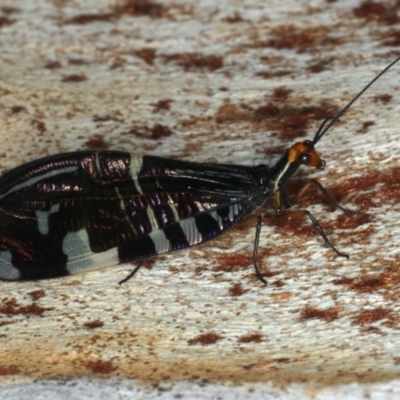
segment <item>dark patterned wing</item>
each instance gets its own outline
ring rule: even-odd
[[[9,280],[49,278],[108,266],[122,262],[142,259],[159,254],[184,248],[209,240],[227,229],[235,222],[247,215],[264,202],[269,193],[258,184],[256,169],[249,167],[193,163],[150,156],[141,157],[122,152],[85,152],[62,154],[27,163],[6,173],[0,179],[0,278]]]

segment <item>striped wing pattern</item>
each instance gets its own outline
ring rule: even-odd
[[[256,169],[242,166],[192,163],[151,156],[134,156],[126,152],[106,151],[102,152],[83,152],[62,154],[31,162],[8,172],[0,178],[0,278],[9,280],[49,278],[104,267],[122,262],[138,260],[159,254],[189,247],[213,238],[230,227],[233,223],[247,215],[264,202],[268,192],[257,183]]]

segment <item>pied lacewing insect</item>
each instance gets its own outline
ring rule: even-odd
[[[288,201],[285,189],[286,182],[301,165],[323,169],[325,164],[314,147],[331,127],[369,87],[400,59],[400,56],[384,69],[335,116],[324,121],[313,139],[296,143],[287,150],[274,166],[268,167],[263,164],[255,166],[226,165],[181,161],[153,156],[135,156],[125,152],[113,151],[85,151],[55,155],[30,162],[9,171],[0,178],[0,280],[22,280],[58,277],[129,261],[138,261],[160,254],[186,248],[212,239],[262,206],[270,196],[274,198],[276,211],[279,215],[294,216],[308,216],[324,240],[338,255],[348,257],[333,246],[312,214],[307,210],[289,211],[300,194],[313,184],[337,208],[347,211],[334,202],[323,187],[315,180],[309,180],[292,200]],[[253,255],[253,262],[258,279],[266,283],[256,264],[262,217],[258,216]]]

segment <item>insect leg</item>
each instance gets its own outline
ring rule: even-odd
[[[259,280],[265,284],[267,284],[267,282],[260,272],[258,267],[257,264],[257,256],[258,252],[260,235],[262,224],[262,215],[258,215],[257,220],[256,230],[255,237],[253,255],[253,265],[255,269],[256,274]]]
[[[298,200],[300,196],[306,192],[312,185],[316,187],[323,195],[335,209],[339,209],[346,213],[351,214],[358,214],[359,212],[357,211],[348,209],[341,206],[332,198],[324,187],[315,179],[309,179],[302,187],[299,191],[296,196],[295,196],[282,207],[287,208],[285,209],[292,207],[293,204]]]
[[[140,262],[129,274],[129,275],[117,283],[120,285],[126,282],[132,278],[141,267],[143,264],[143,262]]]
[[[300,218],[306,216],[308,216],[313,224],[316,228],[326,244],[338,255],[345,258],[349,259],[349,255],[346,254],[339,251],[331,242],[328,238],[317,220],[310,211],[306,210],[298,210],[294,211],[290,211],[278,214],[279,215],[285,218]]]
[[[348,255],[341,252],[332,244],[324,232],[317,220],[310,211],[306,210],[286,211],[282,211],[289,209],[298,199],[303,193],[313,185],[327,198],[334,208],[338,208],[347,213],[358,213],[357,211],[349,210],[341,206],[333,199],[322,185],[316,179],[309,179],[302,187],[297,194],[291,201],[287,201],[286,192],[283,186],[275,193],[276,213],[281,216],[287,218],[300,218],[306,216],[308,216],[313,224],[316,228],[326,244],[338,255],[349,259]]]

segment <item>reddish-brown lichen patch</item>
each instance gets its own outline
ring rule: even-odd
[[[22,11],[19,8],[10,6],[1,6],[0,9],[3,14],[8,14],[6,15],[18,13]]]
[[[13,24],[15,21],[5,16],[0,16],[0,28]]]
[[[228,103],[221,106],[217,111],[215,115],[215,121],[218,123],[233,123],[248,122],[252,120],[252,117],[248,110],[245,110],[238,106]]]
[[[15,320],[11,320],[5,321],[4,320],[0,322],[0,326],[4,326],[9,325],[16,323],[16,321]],[[8,336],[5,334],[0,334],[0,338],[3,338]]]
[[[70,24],[83,25],[96,22],[111,22],[113,15],[112,13],[100,13],[98,14],[80,14],[73,17],[64,21],[65,24]]]
[[[171,103],[174,101],[171,99],[162,99],[153,104],[154,110],[153,108],[153,112],[157,113],[157,112],[170,110]]]
[[[338,229],[354,229],[364,224],[366,224],[370,222],[372,218],[369,214],[364,213],[354,214],[349,214],[343,213],[339,215],[338,215],[335,221],[335,227]]]
[[[110,63],[110,68],[111,70],[120,68],[124,66],[127,62],[128,61],[124,58],[118,55],[115,56],[115,57],[111,59],[112,61],[111,65]]]
[[[241,343],[259,343],[263,341],[264,340],[264,336],[260,334],[252,333],[254,334],[250,334],[239,337],[238,342]]]
[[[97,123],[113,121],[116,122],[122,122],[122,120],[118,118],[114,115],[104,114],[106,115],[95,115],[92,117],[92,121]]]
[[[312,73],[319,73],[326,70],[327,69],[332,65],[334,58],[335,57],[327,57],[329,58],[325,58],[312,63],[307,67],[307,70]]]
[[[295,298],[295,294],[291,292],[284,292],[280,291],[277,293],[273,294],[270,296],[272,301],[279,303],[282,303],[290,301],[294,296]]]
[[[56,60],[52,60],[54,61],[48,61],[44,66],[44,68],[52,70],[53,69],[58,69],[62,67],[62,63]]]
[[[241,14],[237,11],[234,12],[234,13],[222,19],[222,21],[229,23],[237,23],[245,21]]]
[[[157,140],[165,138],[171,136],[173,133],[169,127],[161,124],[155,124],[154,126],[150,128],[146,126],[138,127],[132,127],[127,133],[127,134],[148,139]]]
[[[288,357],[281,357],[279,358],[275,358],[272,360],[276,363],[284,363],[284,364],[292,362],[292,359]]]
[[[393,96],[389,94],[382,94],[380,95],[376,95],[373,97],[373,101],[377,103],[379,102],[385,104],[387,104],[392,100]]]
[[[65,24],[84,25],[97,22],[111,22],[124,16],[137,17],[146,16],[152,18],[159,18],[163,16],[165,10],[165,6],[157,2],[150,0],[127,0],[114,6],[109,12],[99,13],[85,13],[79,14],[64,21]]]
[[[249,291],[246,289],[244,289],[240,283],[237,283],[235,284],[229,288],[229,295],[233,297],[238,297]]]
[[[370,324],[380,320],[387,319],[392,317],[392,313],[390,310],[382,308],[376,308],[378,309],[370,310],[364,310],[359,313],[358,316],[353,319],[352,324],[355,325],[361,325]]]
[[[221,271],[226,272],[230,272],[238,269],[238,268],[247,266],[251,264],[251,257],[246,255],[242,255],[237,253],[238,254],[228,254],[220,257],[216,257],[213,261],[218,265],[212,269],[217,272]]]
[[[274,101],[283,101],[287,100],[290,95],[292,91],[292,90],[285,87],[277,87],[279,88],[275,88],[271,96]]]
[[[258,121],[273,117],[277,117],[280,112],[280,111],[279,107],[275,104],[271,102],[270,102],[266,104],[258,107],[253,111],[253,119]]]
[[[99,135],[95,134],[97,135],[94,135],[84,143],[85,147],[91,150],[104,150],[108,149],[109,145],[104,139],[103,136]]]
[[[276,78],[284,76],[289,75],[293,72],[289,70],[275,70],[271,71],[269,70],[267,71],[260,71],[256,73],[256,76],[260,77],[264,79],[269,79]]]
[[[46,124],[42,121],[34,119],[34,120],[31,121],[32,125],[41,133],[43,133],[47,131]]]
[[[114,364],[110,361],[96,360],[98,361],[90,361],[86,363],[85,362],[85,367],[92,372],[98,374],[109,374],[117,370],[117,367],[113,365]]]
[[[318,234],[316,228],[309,219],[307,215],[293,215],[288,213],[280,215],[272,214],[266,214],[264,218],[264,223],[274,227],[277,232],[283,234],[287,234],[293,237],[299,236],[302,237],[313,237]]]
[[[371,126],[375,125],[375,122],[373,121],[366,121],[364,122],[363,122],[361,127],[357,130],[357,133],[363,133],[361,134],[367,133],[369,129]]]
[[[383,272],[374,276],[363,276],[355,278],[342,278],[333,280],[332,283],[336,285],[346,285],[352,290],[363,293],[368,293],[373,292],[384,289],[390,289],[394,287],[400,283],[400,272],[395,268],[388,268]]]
[[[150,139],[155,140],[161,139],[172,135],[173,133],[170,129],[170,128],[161,124],[155,124],[151,129],[151,134],[149,137]]]
[[[0,86],[0,95],[3,96],[7,95],[11,93],[12,93],[12,91]]]
[[[389,199],[392,202],[400,199],[400,184],[399,180],[400,172],[400,167],[394,167],[385,173],[377,174],[379,178],[378,182],[382,185],[383,183],[383,188],[379,190],[379,195],[382,200],[387,203]]]
[[[321,121],[336,114],[337,108],[329,105],[315,106],[294,107],[288,104],[278,105],[276,103],[270,102],[255,109],[253,113],[253,120],[263,124],[268,130],[278,132],[281,137],[286,140],[291,142],[296,138],[307,135],[308,133],[310,123],[314,123],[316,121]],[[304,99],[304,104],[306,104],[306,99]]]
[[[274,362],[272,361],[268,360],[270,361],[266,361],[254,363],[243,365],[243,369],[247,371],[250,370],[254,369],[258,369],[268,367]]]
[[[365,326],[360,326],[360,330],[359,331],[366,334],[384,335],[384,333],[381,329],[374,326],[373,326],[363,325]],[[386,326],[386,323],[385,324]]]
[[[323,310],[321,310],[315,307],[307,307],[302,310],[300,314],[300,320],[319,319],[323,320],[326,322],[331,322],[339,318],[339,313],[342,309],[338,307],[334,307]]]
[[[197,53],[176,53],[163,56],[165,62],[170,63],[174,63],[182,67],[186,71],[202,70],[213,71],[217,70],[223,67],[223,58],[218,55],[204,55]]]
[[[45,296],[45,291],[43,289],[40,289],[29,292],[28,295],[33,299],[31,300],[36,301]]]
[[[88,65],[89,63],[90,62],[86,60],[81,58],[69,58],[68,60],[68,64],[71,65],[79,66],[84,65]]]
[[[77,83],[85,81],[88,79],[86,75],[87,74],[81,73],[77,74],[71,74],[63,76],[62,81],[62,82],[69,83]]]
[[[273,280],[272,285],[278,288],[281,288],[285,286],[285,282],[286,281],[282,280],[279,279],[274,281]],[[265,278],[267,274],[266,273],[262,273],[262,276]]]
[[[199,126],[204,127],[204,123],[212,119],[210,118],[212,117],[208,117],[193,115],[192,114],[189,118],[183,119],[179,121],[180,126],[184,129],[190,127],[192,130],[194,126]],[[193,151],[193,143],[191,143],[192,149]],[[192,138],[195,136],[189,136],[187,137]]]
[[[380,182],[384,175],[379,175],[375,173],[368,174],[355,178],[349,178],[335,185],[331,185],[327,188],[329,193],[339,205],[341,201],[351,194],[356,194],[351,200],[354,208],[358,211],[367,211],[370,207],[375,205],[375,199],[371,195],[367,196],[362,195],[363,192],[371,190]],[[321,197],[324,204],[328,204],[326,200]]]
[[[26,112],[27,111],[25,107],[23,106],[13,106],[8,110],[8,114],[11,115],[18,114],[22,112]]]
[[[394,24],[399,22],[398,12],[397,10],[399,6],[398,2],[384,2],[364,1],[360,6],[353,9],[353,13],[357,18],[361,18],[370,21],[377,21],[382,23],[386,25]]]
[[[20,371],[19,367],[15,365],[8,365],[6,366],[0,365],[0,376],[17,375]]]
[[[396,29],[391,29],[380,36],[382,40],[381,45],[383,46],[396,47],[400,46],[400,30]]]
[[[154,64],[154,60],[156,56],[156,50],[151,48],[140,48],[142,49],[135,50],[133,53],[135,56],[141,59],[147,63],[148,65],[152,65]]]
[[[92,329],[94,329],[99,328],[104,326],[104,322],[98,319],[84,323],[84,327],[91,330]]]
[[[202,334],[188,340],[188,344],[191,345],[209,345],[214,344],[218,341],[222,339],[223,339],[223,337],[213,332],[209,332],[211,333]]]
[[[306,28],[301,28],[291,24],[284,25],[281,25],[273,28],[270,32],[271,39],[255,41],[247,44],[250,48],[262,48],[271,47],[277,49],[295,49],[300,52],[312,49],[316,47],[336,46],[342,43],[342,40],[336,37],[329,36],[330,31],[329,27],[323,26],[318,26]]]
[[[151,18],[159,18],[163,16],[166,7],[162,4],[151,0],[126,0],[121,4],[114,7],[114,15],[119,17],[120,16],[127,15],[133,17],[147,16]]]
[[[268,53],[268,55],[261,55],[260,58],[260,62],[261,62],[266,65],[270,66],[281,65],[286,65],[287,63],[287,59],[285,55],[278,53],[280,54],[273,54]]]
[[[8,315],[10,316],[14,315],[37,316],[42,315],[46,311],[52,310],[54,308],[47,308],[40,306],[35,303],[29,304],[31,305],[25,306],[19,305],[15,299],[5,300],[0,306],[0,314]]]
[[[376,206],[383,202],[395,202],[400,199],[400,183],[398,179],[400,175],[400,168],[395,167],[391,169],[380,173],[379,174],[375,172],[368,173],[356,178],[347,179],[339,185],[331,187],[335,194],[335,200],[339,202],[344,197],[351,193],[358,194],[352,199],[352,203],[355,204],[357,209],[363,211]],[[368,195],[363,195],[363,193],[368,191]]]

